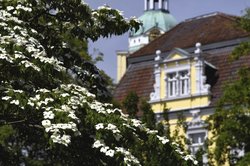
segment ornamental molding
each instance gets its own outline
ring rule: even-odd
[[[161,57],[160,54],[161,56],[161,52],[162,51],[158,50],[156,52],[156,57],[154,59],[155,63],[154,68],[154,75],[155,79],[154,88],[154,92],[150,93],[150,101],[159,100],[160,100],[160,75],[161,71],[160,66]]]
[[[200,94],[205,93],[210,94],[210,87],[212,87],[208,84],[206,84],[206,81],[207,77],[206,77],[204,69],[205,69],[205,63],[202,52],[201,48],[201,44],[199,43],[197,43],[196,46],[195,54],[194,63],[196,74],[195,79],[196,77],[196,94]]]
[[[182,71],[186,70],[189,71],[191,70],[191,66],[188,64],[184,64],[186,65],[180,65],[173,67],[169,68],[171,67],[168,68],[167,66],[164,66],[164,69],[165,73],[170,73]]]
[[[192,120],[189,122],[187,122],[188,130],[193,129],[205,129],[203,128],[207,126],[207,125],[204,120],[201,119],[201,117],[200,113],[201,113],[200,109],[195,109],[197,110],[192,110],[188,111],[192,114]]]
[[[163,61],[164,62],[170,62],[182,60],[187,59],[191,57],[191,54],[184,50],[179,48],[174,48]],[[181,56],[181,58],[177,59],[170,59],[175,55],[177,54]]]

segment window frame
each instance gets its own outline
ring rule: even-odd
[[[204,148],[205,142],[207,138],[207,131],[203,130],[196,130],[198,131],[194,131],[190,132],[192,131],[187,132],[187,138],[190,142],[190,145],[188,145],[188,149],[190,150],[193,155],[195,155],[195,153],[196,153],[198,149],[203,148]],[[204,134],[203,142],[193,143],[192,142],[192,137],[191,139],[190,135],[195,135],[198,134]],[[196,151],[193,151],[194,148],[197,148]],[[200,138],[202,137],[200,137],[197,139],[199,140],[199,138]],[[200,139],[201,141],[202,139]]]
[[[190,73],[190,69],[186,68],[182,68],[184,69],[176,70],[171,70],[167,71],[165,75],[166,89],[166,98],[184,97],[188,95],[190,95],[191,83]],[[182,80],[186,81],[186,83],[184,89],[184,90],[186,92],[182,93],[182,86],[181,82]],[[186,75],[184,77],[180,76],[181,71],[182,72],[186,72]],[[175,75],[174,78],[169,78],[170,73]],[[172,82],[176,82],[175,83],[172,87],[170,86]],[[174,91],[173,86],[177,87],[176,88]],[[173,92],[175,93],[170,93]]]

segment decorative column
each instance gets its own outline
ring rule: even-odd
[[[210,85],[208,84],[206,84],[206,77],[204,72],[205,64],[204,66],[204,61],[202,55],[201,45],[200,43],[196,43],[196,49],[194,53],[195,53],[195,59],[194,57],[195,62],[196,76],[196,93],[198,94],[205,93],[209,93]]]
[[[157,100],[161,99],[160,98],[160,73],[161,75],[160,64],[159,65],[161,58],[160,56],[161,52],[162,51],[158,50],[156,52],[156,56],[154,60],[155,60],[154,71],[155,80],[154,89],[154,93],[153,91],[150,95],[150,101]]]
[[[150,7],[149,7],[152,11],[154,8],[154,0],[150,0]]]
[[[178,87],[180,87],[179,83],[180,85],[179,79],[180,81],[180,77],[179,72],[176,72],[175,80],[174,89],[175,89],[174,92],[174,96],[179,96],[180,94],[180,88]]]
[[[163,0],[159,0],[159,4],[157,5],[159,5],[158,8],[161,9],[163,8]]]
[[[148,0],[144,0],[144,9],[145,11],[148,10]]]
[[[169,0],[163,0],[164,8],[164,9],[169,11]]]

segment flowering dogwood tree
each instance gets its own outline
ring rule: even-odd
[[[124,33],[130,29],[139,27],[139,22],[135,19],[128,20],[123,17],[120,11],[112,9],[106,6],[93,10],[80,0],[1,0],[0,9],[0,86],[0,165],[131,165],[193,165],[197,164],[193,156],[185,154],[176,143],[170,142],[168,138],[157,135],[157,131],[153,131],[147,128],[138,120],[129,118],[111,104],[105,103],[106,90],[98,71],[94,65],[85,61],[83,56],[77,52],[73,40],[84,42],[88,39],[96,40],[100,37],[107,37]]]

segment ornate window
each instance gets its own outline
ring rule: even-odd
[[[186,95],[190,94],[189,93],[190,85],[189,81],[190,82],[189,72],[186,70],[182,71],[181,71],[170,73],[167,74],[167,97],[176,97]]]
[[[170,97],[176,96],[177,94],[177,88],[178,88],[177,84],[177,80],[176,73],[169,73],[167,77],[168,77],[167,81],[167,85],[168,95]]]
[[[180,79],[180,95],[187,95],[189,92],[189,80],[188,71],[181,71],[180,73],[179,71]]]
[[[196,133],[190,133],[188,134],[188,138],[190,142],[190,144],[189,148],[192,154],[196,154],[199,149],[202,148],[203,148],[206,137],[206,133],[204,132],[198,132]]]
[[[208,133],[207,128],[206,130],[207,125],[203,119],[202,121],[200,114],[200,110],[191,110],[190,112],[192,115],[193,119],[189,122],[187,122],[187,127],[188,125],[187,132],[187,138],[189,141],[188,149],[190,150],[191,154],[196,155],[199,150],[203,150],[201,151],[205,154],[202,155],[203,165],[206,166],[208,162],[207,154],[205,152],[207,147],[205,147],[205,142],[208,137]]]

